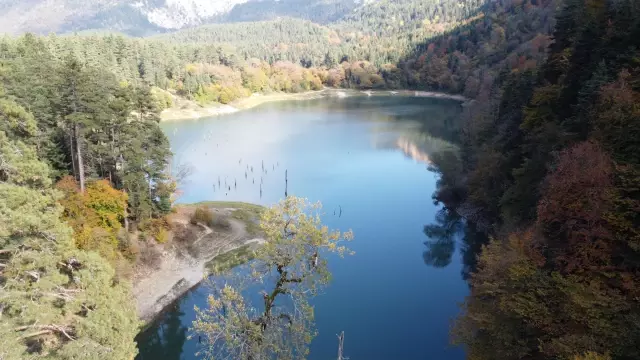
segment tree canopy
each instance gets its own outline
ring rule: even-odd
[[[519,67],[501,74],[490,91],[468,107],[459,166],[446,165],[443,185],[435,196],[463,214],[471,214],[489,226],[492,241],[480,251],[478,267],[470,279],[471,290],[453,332],[455,342],[468,346],[470,359],[520,359],[593,358],[630,359],[640,357],[636,345],[640,339],[640,308],[637,303],[640,259],[638,236],[640,205],[637,191],[640,171],[636,149],[640,119],[636,110],[639,90],[637,56],[640,7],[635,1],[592,1],[568,0],[559,13],[547,61],[540,67]]]
[[[251,282],[235,286],[228,282],[208,298],[208,307],[203,309],[196,308],[196,319],[193,323],[193,330],[206,338],[204,354],[213,358],[246,359],[292,359],[303,358],[308,355],[308,346],[315,335],[313,307],[307,301],[331,280],[327,266],[327,255],[333,251],[341,256],[351,253],[342,242],[351,240],[354,235],[350,232],[331,231],[322,225],[319,216],[320,204],[310,204],[306,200],[290,196],[264,212],[261,218],[260,227],[264,233],[266,242],[256,252],[255,258],[250,265]],[[261,289],[263,304],[252,304],[243,294],[246,284],[251,290],[257,286]]]
[[[109,263],[97,254],[77,250],[74,245],[71,229],[61,220],[61,207],[57,202],[61,194],[53,188],[48,166],[38,158],[33,145],[26,145],[32,140],[28,134],[8,138],[5,132],[0,129],[0,285],[2,289],[0,296],[0,355],[4,359],[24,359],[34,357],[52,357],[62,359],[130,359],[137,351],[132,340],[139,328],[127,283],[115,282],[115,273]],[[25,121],[22,125],[29,128],[34,119],[15,103],[3,97],[1,116],[21,116]]]

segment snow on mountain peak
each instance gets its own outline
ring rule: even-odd
[[[170,29],[178,29],[187,26],[201,24],[205,20],[219,14],[223,14],[231,10],[235,5],[247,2],[249,0],[164,0],[164,6],[157,6],[157,2],[147,0],[140,3],[135,4],[147,17],[150,22],[163,28]]]

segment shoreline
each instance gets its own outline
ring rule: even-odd
[[[160,115],[162,122],[190,120],[194,120],[209,117],[225,115],[253,108],[266,103],[285,101],[297,101],[317,99],[328,96],[341,98],[355,96],[402,96],[422,98],[426,98],[445,99],[458,101],[465,103],[472,100],[461,95],[430,91],[408,90],[365,90],[347,89],[325,88],[325,89],[300,93],[278,93],[262,94],[256,93],[249,97],[236,100],[229,104],[214,104],[203,106],[198,105],[194,102],[189,100],[182,100],[182,108],[174,107],[163,110]]]
[[[179,213],[174,222],[175,227],[186,231],[188,238],[183,238],[173,241],[162,247],[160,263],[154,268],[141,269],[136,278],[133,285],[133,294],[137,309],[138,317],[144,324],[142,329],[146,328],[151,324],[174,303],[212,274],[210,267],[219,258],[223,269],[226,265],[234,265],[225,263],[226,258],[244,248],[251,249],[265,242],[260,236],[249,230],[249,222],[254,221],[251,217],[239,218],[239,213],[255,215],[258,208],[253,204],[214,202],[213,203],[184,205],[179,206]],[[214,212],[216,216],[225,217],[228,221],[228,229],[222,230],[200,224],[196,225],[190,224],[189,218],[192,212],[199,206],[205,206]]]

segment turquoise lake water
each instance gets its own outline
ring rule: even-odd
[[[270,103],[248,110],[214,118],[161,123],[175,154],[173,168],[188,164],[195,170],[184,186],[180,202],[191,203],[208,200],[241,201],[269,205],[285,196],[285,170],[288,175],[288,194],[323,202],[325,215],[323,221],[331,228],[354,231],[355,239],[349,246],[357,254],[344,258],[329,258],[334,281],[312,303],[315,307],[317,336],[312,343],[310,359],[335,359],[337,354],[337,333],[345,332],[344,353],[352,360],[415,359],[465,359],[464,350],[449,345],[449,328],[459,310],[458,305],[468,293],[468,286],[461,274],[464,266],[458,249],[439,268],[425,264],[425,225],[433,224],[441,207],[433,204],[432,195],[436,187],[437,175],[429,169],[429,155],[444,148],[455,148],[461,105],[455,101],[406,97],[354,96],[349,97]],[[203,305],[208,293],[207,286],[200,286],[189,292],[138,338],[140,354],[136,359],[197,359],[198,340],[187,340],[188,329],[195,316],[193,305]],[[218,178],[228,184],[226,191],[218,187]]]

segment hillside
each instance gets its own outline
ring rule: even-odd
[[[0,5],[0,32],[15,34],[24,32],[45,33],[53,32],[62,33],[87,30],[102,30],[123,32],[132,35],[142,35],[156,33],[205,23],[231,10],[235,6],[248,0],[145,0],[133,2],[124,0],[91,0],[87,1],[67,0],[32,0],[28,1],[8,0],[1,0]]]
[[[122,0],[32,0],[28,1],[0,0],[0,33],[17,34],[27,32],[42,34],[53,32],[64,33],[85,31],[120,32],[134,36],[143,36],[190,28],[205,24],[277,20],[283,18],[291,18],[311,21],[318,24],[331,25],[353,36],[391,37],[399,41],[398,35],[416,39],[435,32],[442,32],[457,26],[460,21],[474,15],[487,0],[473,0],[462,3],[456,0],[402,0],[398,1],[382,0],[368,1],[352,0],[142,0],[134,2]]]
[[[42,34],[53,32],[62,33],[85,31],[103,31],[120,32],[135,36],[142,36],[159,33],[211,23],[266,20],[272,20],[283,16],[310,20],[320,23],[328,23],[342,18],[356,7],[358,2],[354,0],[344,1],[328,0],[142,0],[133,2],[124,0],[90,0],[86,1],[68,0],[32,0],[28,1],[8,0],[0,0],[0,33],[17,34],[27,32]]]

